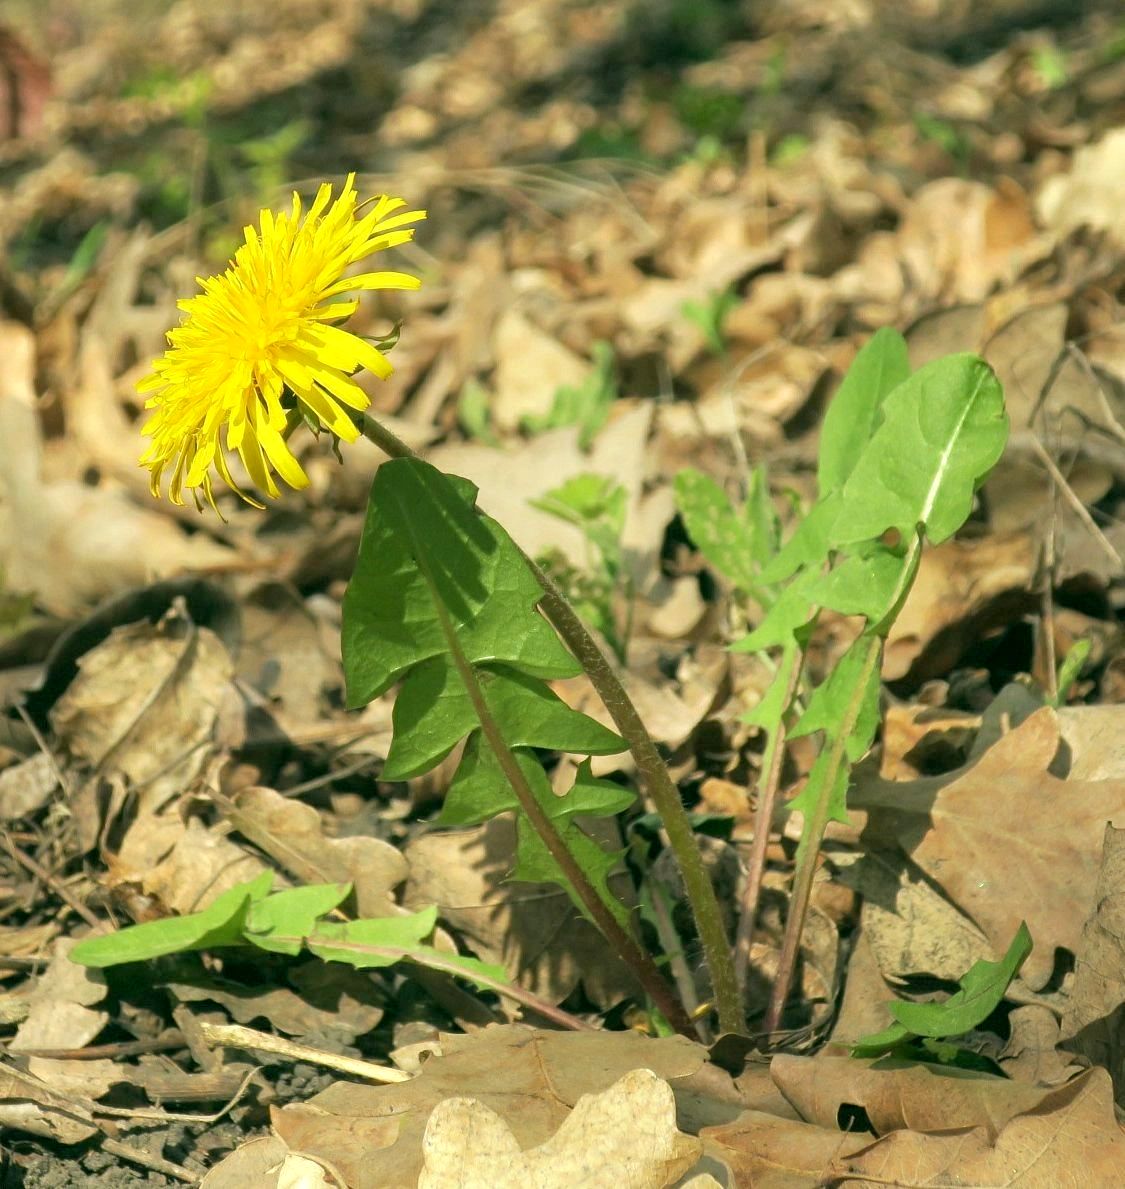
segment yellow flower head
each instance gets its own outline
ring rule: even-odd
[[[352,290],[418,289],[420,279],[399,271],[377,271],[344,276],[348,267],[374,253],[409,241],[425,211],[402,211],[403,199],[381,196],[359,217],[353,173],[333,203],[331,185],[323,184],[303,221],[301,199],[294,194],[291,214],[261,211],[260,228],[245,227],[245,241],[223,274],[199,280],[203,293],[177,303],[187,316],[167,336],[169,348],[138,387],[152,413],[141,431],[152,439],[140,462],[151,471],[151,491],[159,499],[163,474],[170,466],[169,498],[179,505],[185,487],[214,506],[211,467],[235,491],[253,504],[232,479],[220,435],[225,434],[225,450],[237,451],[254,485],[272,498],[279,494],[273,471],[293,488],[303,488],[309,480],[287,444],[296,409],[342,439],[353,442],[360,434],[346,409],[365,410],[370,400],[351,376],[360,366],[385,379],[393,369],[383,353],[369,342],[334,325],[355,312],[359,299],[340,297]]]

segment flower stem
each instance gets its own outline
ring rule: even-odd
[[[630,750],[645,789],[660,816],[679,867],[710,975],[722,1033],[745,1033],[745,1026],[731,953],[715,892],[677,789],[640,716],[608,660],[552,580],[531,559],[527,559],[543,589],[542,610],[583,667]]]
[[[778,967],[764,1023],[765,1032],[778,1031],[794,974],[803,927],[809,904],[818,857],[831,812],[832,795],[842,765],[848,764],[847,745],[859,719],[870,678],[878,665],[882,654],[883,638],[874,632],[867,637],[867,646],[861,662],[861,668],[837,731],[831,742],[825,771],[817,801],[805,824],[797,855],[797,865]]]
[[[745,1025],[729,942],[725,933],[716,896],[677,789],[637,711],[608,660],[555,584],[530,558],[526,558],[543,590],[542,610],[582,666],[626,743],[635,761],[642,784],[661,817],[679,868],[711,977],[721,1031],[744,1034]],[[365,436],[393,457],[415,457],[412,449],[366,413],[358,425]]]

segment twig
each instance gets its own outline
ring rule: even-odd
[[[203,1176],[145,1150],[111,1138],[106,1138],[101,1141],[101,1149],[112,1155],[189,1184],[198,1184],[203,1180]]]
[[[13,857],[24,867],[43,882],[97,932],[104,932],[104,923],[59,880],[34,859],[16,846],[12,840],[5,835],[4,842]]]
[[[1065,478],[1037,436],[1032,436],[1030,440],[1033,450],[1048,472],[1060,494],[1094,538],[1098,545],[1116,568],[1125,570],[1125,563],[1120,555],[1093,519],[1091,515]]]
[[[117,1059],[143,1054],[185,1048],[185,1038],[178,1029],[168,1029],[159,1036],[151,1039],[93,1045],[77,1048],[49,1049],[19,1049],[20,1057],[32,1057],[62,1060],[84,1060]]]
[[[239,1025],[219,1025],[200,1020],[200,1029],[207,1042],[213,1046],[232,1047],[275,1054],[327,1068],[367,1080],[388,1084],[411,1080],[412,1075],[396,1068],[380,1065],[344,1055],[332,1053]]]

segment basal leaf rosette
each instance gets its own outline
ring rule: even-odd
[[[333,202],[331,184],[322,185],[307,213],[295,193],[290,213],[261,212],[259,227],[246,226],[245,241],[224,273],[199,281],[203,292],[178,303],[186,317],[167,335],[169,348],[138,387],[152,413],[141,431],[152,439],[140,462],[150,470],[153,495],[159,498],[167,471],[169,500],[181,505],[185,488],[214,507],[213,472],[248,502],[256,503],[232,478],[227,453],[237,453],[255,489],[274,499],[280,494],[274,474],[295,490],[309,482],[289,445],[289,432],[302,418],[350,443],[360,435],[351,412],[366,410],[370,400],[353,376],[362,367],[383,380],[393,371],[383,350],[339,325],[357,311],[359,290],[418,289],[420,278],[391,269],[346,275],[349,267],[376,253],[410,241],[425,211],[404,209],[405,200],[384,195],[359,205],[352,173]]]

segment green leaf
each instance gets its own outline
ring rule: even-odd
[[[106,967],[131,962],[144,961],[171,954],[238,944],[242,939],[244,923],[252,904],[266,896],[273,879],[273,872],[266,870],[249,882],[234,887],[221,894],[205,909],[193,914],[137,924],[110,934],[88,938],[78,943],[70,952],[71,960],[85,966]]]
[[[478,727],[478,718],[467,689],[449,659],[441,656],[416,667],[403,682],[392,713],[394,733],[382,777],[388,780],[404,780],[427,771],[441,761],[460,740]],[[508,725],[504,736],[510,747],[537,747],[588,754],[614,754],[623,750],[624,742],[615,732],[568,706],[542,682],[512,669],[496,666],[478,674],[487,703],[497,721]]]
[[[439,950],[422,942],[432,933],[436,923],[436,908],[431,906],[410,915],[365,919],[349,922],[322,922],[314,935],[308,938],[308,949],[324,960],[342,962],[361,969],[385,968],[404,961],[459,975],[485,989],[496,989],[496,984],[507,985],[508,977],[502,966]]]
[[[303,886],[284,890],[252,903],[244,924],[244,935],[246,940],[266,950],[293,955],[298,954],[303,946],[305,937],[314,931],[318,919],[328,914],[341,904],[351,892],[352,885],[348,883]]]
[[[851,1056],[858,1058],[876,1057],[887,1053],[900,1051],[914,1040],[914,1034],[896,1021],[882,1031],[863,1038],[851,1046]]]
[[[808,592],[813,601],[820,606],[848,615],[863,615],[873,627],[886,623],[896,615],[911,588],[921,556],[919,548],[893,549],[878,542],[864,545],[856,554],[845,557],[825,575],[820,576]]]
[[[731,645],[731,652],[758,652],[776,646],[786,646],[795,639],[803,640],[818,611],[811,594],[821,578],[816,570],[804,570],[788,584],[773,604],[760,624],[749,634]]]
[[[711,350],[718,356],[725,356],[727,348],[723,329],[723,324],[728,314],[739,304],[740,298],[734,290],[729,289],[711,293],[705,303],[689,300],[683,302],[680,308],[683,316],[696,324],[704,335]]]
[[[1052,704],[1058,707],[1064,705],[1071,689],[1078,677],[1091,651],[1092,643],[1089,638],[1082,638],[1075,641],[1067,653],[1057,672],[1056,685],[1057,694]]]
[[[635,794],[615,783],[593,777],[587,760],[580,765],[572,788],[563,796],[556,796],[538,759],[524,749],[515,755],[539,803],[593,884],[607,893],[606,901],[624,925],[629,915],[617,899],[608,895],[608,876],[620,859],[618,854],[605,851],[576,824],[575,817],[613,817],[635,802]],[[476,736],[469,744],[464,758],[449,789],[439,821],[443,825],[473,825],[507,811],[519,811],[519,804],[493,754]],[[510,878],[535,882],[554,882],[565,888],[580,911],[587,912],[566,877],[522,812],[517,819],[517,854]]]
[[[723,575],[739,590],[750,594],[757,588],[761,567],[773,551],[776,535],[776,522],[768,496],[768,484],[764,468],[755,469],[746,504],[741,508],[733,506],[723,489],[709,476],[695,469],[685,468],[675,476],[676,504],[691,539],[707,562]]]
[[[879,722],[880,677],[877,664],[868,673],[862,693],[862,702],[856,722],[845,743],[845,753],[848,763],[839,765],[833,778],[830,771],[830,748],[824,747],[815,761],[804,789],[789,802],[788,808],[809,816],[824,792],[826,781],[832,780],[829,792],[829,820],[847,823],[846,793],[849,781],[849,765],[858,761],[871,747]],[[855,691],[861,680],[870,637],[865,633],[852,644],[825,681],[814,689],[804,712],[788,733],[791,740],[823,730],[827,742],[838,738]]]
[[[625,488],[609,476],[583,472],[563,484],[530,501],[531,505],[578,527],[601,554],[600,562],[614,578],[622,565],[621,539],[624,529],[628,494]]]
[[[818,466],[818,487],[822,495],[843,486],[879,424],[883,402],[889,393],[910,377],[910,368],[906,343],[901,334],[890,328],[882,328],[875,333],[856,356],[843,381],[826,409],[821,433]]]
[[[836,547],[873,539],[894,528],[905,542],[922,526],[932,544],[949,539],[969,516],[976,488],[1003,452],[1008,430],[1001,387],[989,365],[974,355],[963,354],[932,361],[895,389],[883,403],[883,419],[844,486],[838,514],[829,534],[829,544]]]
[[[390,966],[403,959],[403,952],[416,946],[431,935],[436,924],[437,908],[431,906],[409,915],[368,918],[345,922],[323,920],[307,938],[308,949],[314,954],[326,960],[344,962],[360,968],[376,968]]]
[[[839,491],[832,491],[823,496],[799,522],[793,533],[780,550],[763,568],[759,576],[761,582],[772,585],[790,577],[802,568],[818,568],[828,560],[830,549],[830,534],[838,516],[841,497]]]
[[[548,491],[541,497],[531,500],[531,504],[583,529],[591,522],[606,521],[618,535],[623,530],[627,498],[627,493],[624,487],[609,476],[585,472],[571,478],[561,485]]]
[[[625,913],[606,887],[604,874],[616,862],[573,824],[573,816],[606,804],[607,789],[581,777],[568,797],[555,799],[530,748],[605,755],[625,749],[619,735],[565,704],[540,678],[573,673],[575,665],[536,609],[540,587],[503,530],[471,509],[474,489],[417,460],[397,460],[380,467],[373,485],[359,563],[344,606],[345,657],[350,693],[380,691],[390,679],[402,680],[393,714],[394,735],[383,772],[385,779],[405,779],[432,768],[462,740],[468,741],[450,792],[447,812],[456,815],[459,796],[473,803],[476,821],[520,806],[504,771],[530,785],[529,792],[547,812],[610,912]],[[517,875],[543,861],[526,831],[529,824],[521,805],[518,818],[523,859],[517,859]],[[613,813],[632,800],[616,791]],[[551,860],[552,878],[563,878]],[[582,882],[572,866],[572,881]]]
[[[1026,923],[1022,923],[1003,958],[999,962],[977,961],[960,980],[960,989],[945,1002],[925,1004],[896,1001],[889,1004],[890,1010],[900,1024],[917,1036],[942,1038],[961,1035],[977,1027],[1000,1005],[1008,988],[1032,950],[1033,942]]]
[[[743,723],[771,731],[775,731],[788,707],[787,698],[790,690],[792,666],[800,662],[800,651],[796,640],[791,638],[784,648],[778,663],[777,671],[757,705],[743,714],[741,719]]]
[[[378,696],[420,661],[448,652],[434,600],[435,593],[454,618],[464,650],[472,662],[500,661],[532,675],[552,679],[576,675],[581,669],[535,609],[542,592],[515,545],[496,523],[473,510],[476,488],[465,480],[453,480],[420,460],[397,459],[381,465],[374,480],[356,568],[344,599],[342,647],[349,706],[360,706]],[[435,590],[420,569],[412,547],[423,541]]]
[[[457,403],[457,415],[460,426],[469,437],[491,446],[497,446],[500,442],[492,428],[491,417],[491,399],[489,394],[477,381],[470,379],[464,384]]]

